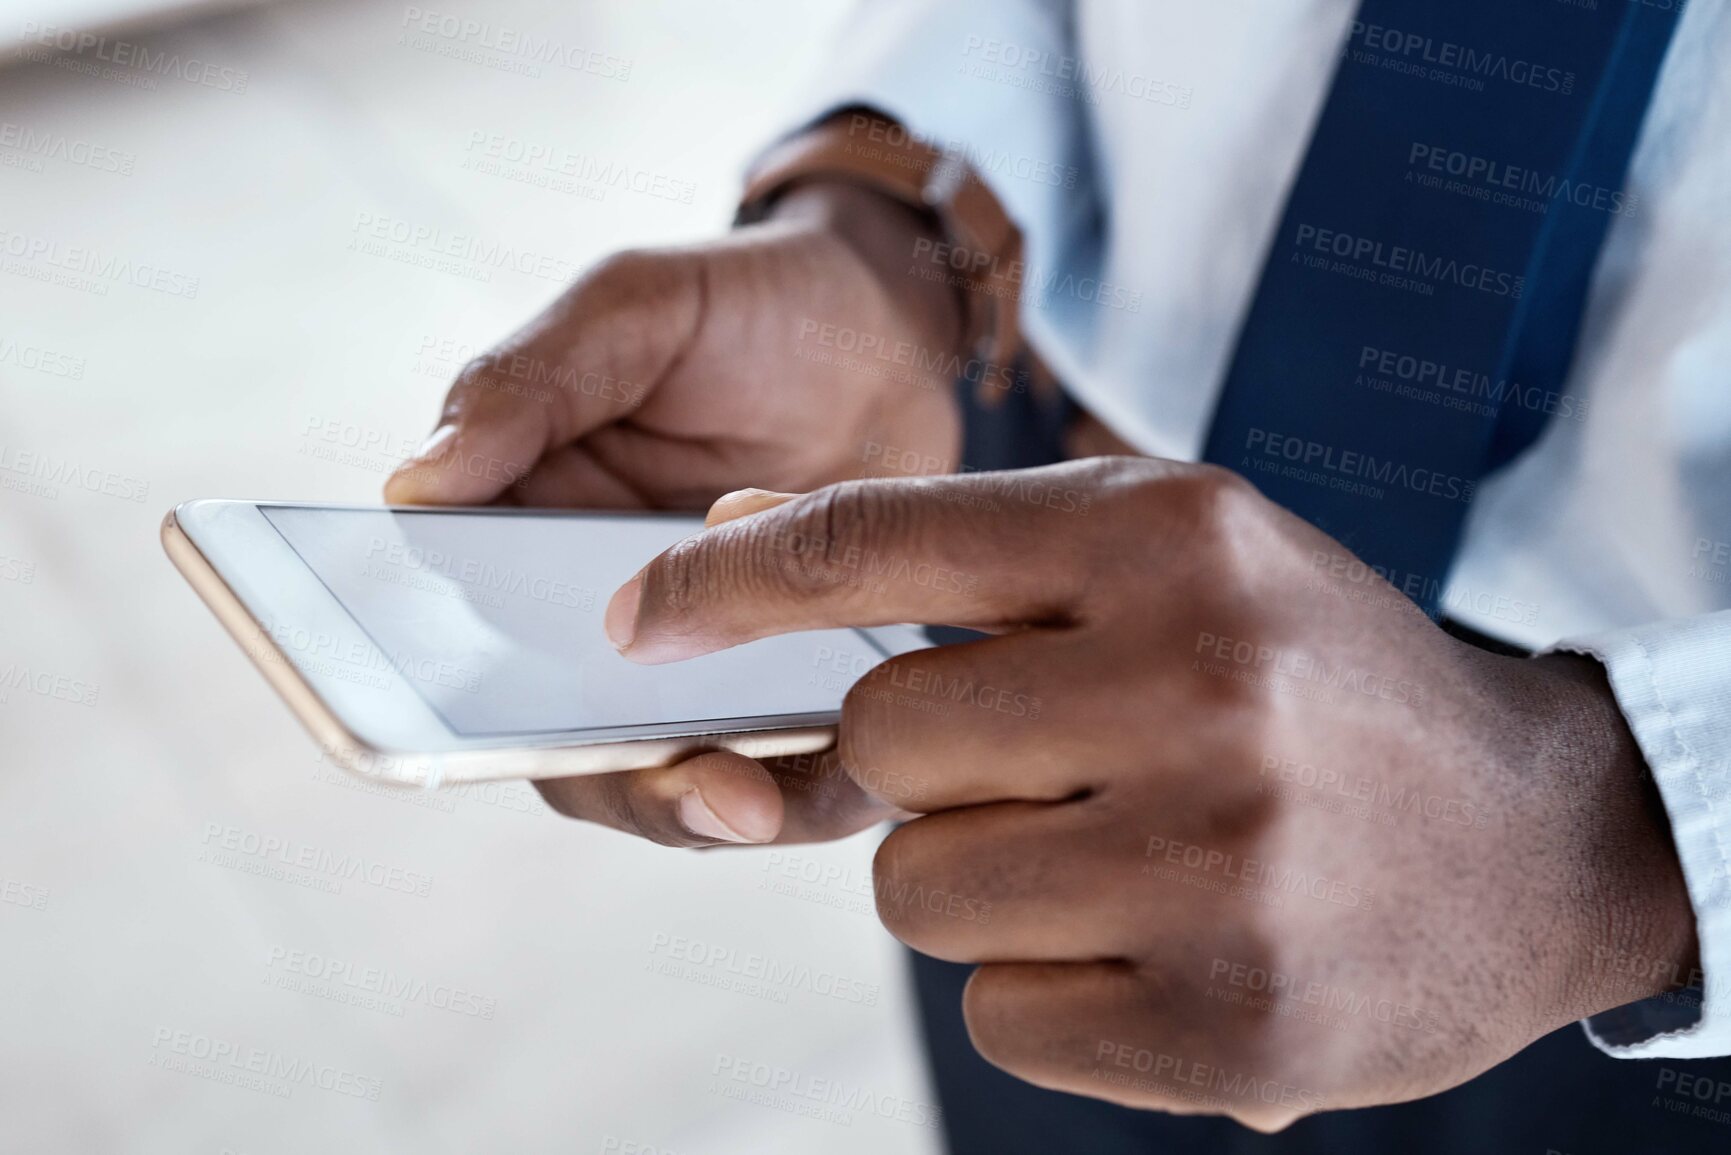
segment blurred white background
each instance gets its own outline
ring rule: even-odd
[[[870,836],[805,852],[674,853],[554,817],[522,783],[462,796],[382,795],[335,772],[172,569],[156,541],[163,511],[201,495],[370,502],[400,449],[425,434],[456,365],[529,316],[559,289],[551,280],[457,260],[435,270],[413,243],[357,251],[357,221],[387,219],[583,266],[616,247],[703,237],[726,225],[743,159],[775,129],[804,72],[820,63],[840,0],[469,0],[421,7],[593,50],[591,70],[540,64],[404,26],[412,7],[393,0],[306,0],[171,22],[58,56],[38,44],[53,5],[7,5],[0,101],[0,1041],[0,1150],[187,1152],[934,1152],[929,1107],[899,950],[870,913]],[[334,894],[220,865],[207,852],[228,830],[431,876],[425,898],[348,880]],[[783,1068],[807,1088],[829,1079],[877,1108],[826,1120],[739,1099],[748,1064]],[[532,165],[480,163],[492,138],[583,155],[590,177],[538,186]],[[272,1067],[341,1074],[342,1084],[229,1081],[256,1049]],[[741,991],[724,986],[749,964],[794,977]]]

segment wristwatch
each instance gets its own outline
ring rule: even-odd
[[[1017,312],[1024,274],[1022,234],[994,195],[963,157],[920,140],[901,124],[866,108],[844,110],[768,149],[751,168],[736,221],[743,225],[763,220],[779,196],[801,181],[820,179],[849,181],[878,191],[934,219],[946,242],[909,255],[955,286],[962,302],[965,347],[995,372],[981,372],[982,383],[1010,371],[1021,351]],[[983,387],[981,401],[992,402],[999,391]]]

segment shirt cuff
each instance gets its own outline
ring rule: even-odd
[[[1593,656],[1605,666],[1611,688],[1652,773],[1668,817],[1696,921],[1701,963],[1700,990],[1692,989],[1691,975],[1674,976],[1685,988],[1589,1018],[1583,1025],[1594,1044],[1615,1057],[1688,1059],[1731,1055],[1731,610],[1562,641],[1551,649]],[[1611,959],[1607,964],[1652,974],[1652,961]]]

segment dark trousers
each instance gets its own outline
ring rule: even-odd
[[[1545,1037],[1500,1066],[1449,1092],[1408,1104],[1316,1115],[1275,1136],[1263,1136],[1228,1120],[1138,1111],[1027,1085],[987,1064],[971,1047],[961,1014],[962,989],[972,968],[914,955],[913,966],[928,1058],[942,1106],[950,1155],[1567,1155],[1731,1155],[1731,1060],[1617,1060],[1598,1051],[1574,1024]],[[974,468],[1018,468],[1059,460],[1064,406],[1041,406],[1031,394],[1014,394],[989,410],[980,410],[964,395],[968,415],[965,460]],[[1493,648],[1489,639],[1469,638]]]

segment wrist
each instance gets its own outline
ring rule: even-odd
[[[1528,666],[1545,672],[1551,685],[1545,701],[1546,739],[1554,783],[1571,799],[1573,862],[1579,886],[1563,898],[1580,897],[1569,965],[1572,1017],[1582,1018],[1699,982],[1699,953],[1694,914],[1663,802],[1644,756],[1619,707],[1603,667],[1590,657],[1560,653],[1529,660]]]
[[[966,324],[962,289],[944,282],[914,277],[908,272],[922,241],[931,246],[944,242],[942,226],[933,215],[920,212],[886,194],[846,180],[813,179],[799,184],[777,199],[767,216],[772,220],[797,222],[823,230],[842,242],[867,269],[888,298],[921,335],[921,342],[935,352],[961,355]]]

